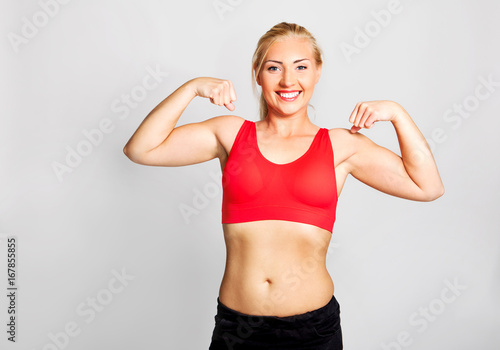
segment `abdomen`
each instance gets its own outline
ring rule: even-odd
[[[311,311],[326,305],[333,295],[334,288],[332,280],[326,268],[326,256],[331,237],[331,232],[315,226],[294,222],[275,220],[264,220],[242,223],[223,225],[227,252],[226,267],[219,294],[220,301],[225,305],[237,311],[252,315],[264,315],[287,316]]]

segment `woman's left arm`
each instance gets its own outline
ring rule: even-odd
[[[420,201],[433,201],[444,194],[444,187],[431,151],[424,137],[404,108],[394,101],[371,101],[358,103],[352,113],[349,120],[353,124],[349,143],[353,150],[352,155],[345,161],[349,172],[356,178],[372,187],[389,194],[408,199]],[[389,150],[376,144],[363,135],[356,133],[363,128],[371,129],[377,121],[391,121],[398,137],[401,153],[401,157]]]

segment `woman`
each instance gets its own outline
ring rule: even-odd
[[[351,130],[319,128],[308,119],[307,108],[316,84],[320,78],[322,65],[321,52],[313,36],[304,28],[295,24],[281,23],[272,28],[260,39],[253,58],[253,72],[256,83],[262,88],[260,121],[254,122],[232,115],[219,116],[200,122],[174,127],[183,111],[196,96],[207,98],[213,103],[234,112],[236,94],[230,81],[211,78],[196,78],[185,83],[152,110],[125,146],[124,152],[133,161],[139,164],[161,166],[183,166],[219,158],[223,174],[222,222],[227,252],[226,268],[219,292],[217,312],[210,349],[342,349],[339,306],[334,296],[334,285],[326,267],[326,256],[334,223],[337,200],[348,174],[376,189],[395,196],[420,201],[431,201],[441,196],[444,190],[434,159],[424,138],[406,111],[397,103],[390,101],[359,102],[348,119],[353,125]],[[372,127],[378,121],[390,121],[394,126],[400,145],[402,157],[376,144],[356,131]]]

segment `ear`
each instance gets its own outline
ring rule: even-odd
[[[256,82],[260,87],[261,85],[261,83],[260,74],[256,76]]]
[[[317,69],[317,74],[316,78],[315,83],[318,83],[320,79],[322,70],[322,64],[318,66]]]

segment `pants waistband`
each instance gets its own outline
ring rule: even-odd
[[[285,326],[295,324],[308,322],[309,323],[321,322],[327,315],[338,315],[340,312],[340,307],[334,295],[333,294],[331,300],[324,306],[320,308],[300,314],[282,317],[278,316],[273,316],[251,315],[239,312],[228,307],[220,302],[219,298],[217,298],[217,315],[227,320],[236,321],[242,318],[251,324],[253,323],[258,324],[262,324],[262,323],[275,326]]]

